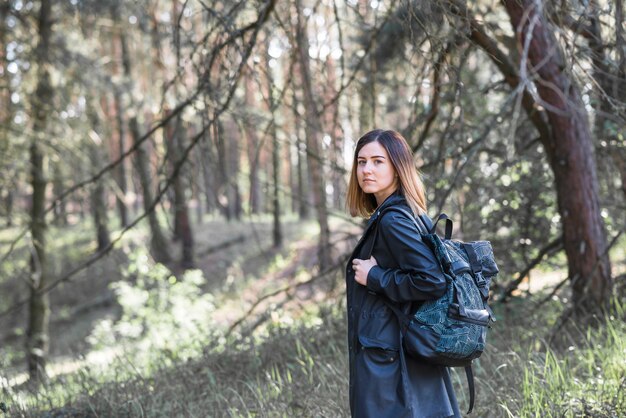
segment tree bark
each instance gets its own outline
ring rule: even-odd
[[[0,5],[0,66],[3,70],[3,77],[2,88],[0,88],[0,127],[4,128],[0,130],[0,164],[4,167],[9,167],[6,172],[2,174],[7,182],[0,189],[0,199],[3,199],[5,225],[10,228],[13,224],[13,213],[15,176],[13,172],[13,168],[10,162],[11,155],[10,136],[13,120],[15,110],[11,98],[13,92],[11,80],[7,70],[9,62],[7,55],[7,20],[10,10],[10,2],[2,2]]]
[[[38,18],[38,31],[39,39],[35,57],[37,68],[37,85],[33,102],[33,138],[30,145],[31,178],[32,190],[31,224],[30,229],[33,245],[33,249],[30,263],[31,268],[30,285],[29,317],[26,335],[27,357],[29,378],[36,383],[46,380],[46,373],[45,369],[49,346],[49,325],[50,307],[48,293],[39,291],[45,287],[50,279],[47,266],[46,251],[46,239],[45,200],[47,181],[45,172],[44,155],[42,144],[47,133],[47,117],[53,96],[53,90],[50,79],[50,40],[52,33],[52,6],[50,0],[42,0]]]
[[[259,177],[259,173],[260,157],[261,153],[259,139],[256,131],[258,127],[254,120],[254,114],[250,115],[255,108],[254,91],[256,91],[254,84],[253,75],[248,72],[244,76],[244,98],[246,107],[249,111],[249,115],[243,122],[243,129],[246,134],[249,165],[250,207],[250,213],[255,214],[260,213],[263,206],[262,199],[262,192]]]
[[[297,108],[299,103],[295,87],[292,95],[293,101],[292,105],[294,117],[295,142],[296,158],[296,185],[297,191],[292,194],[300,220],[304,220],[310,218],[310,202],[309,195],[308,178],[305,173],[307,172],[305,153],[305,146],[301,139],[301,127],[300,125],[301,117]],[[299,66],[296,62],[296,67],[299,68]]]
[[[213,135],[217,153],[217,160],[219,176],[218,202],[220,210],[229,222],[234,217],[230,195],[230,186],[228,180],[228,170],[229,159],[227,159],[227,145],[223,137],[223,124],[219,118],[215,120],[213,128]]]
[[[320,143],[320,137],[322,130],[319,114],[317,110],[313,92],[311,74],[309,65],[308,48],[309,42],[305,22],[302,22],[301,1],[296,0],[296,9],[298,21],[296,29],[296,38],[299,60],[306,118],[305,125],[305,131],[307,151],[307,161],[312,182],[314,199],[320,231],[318,251],[320,270],[324,270],[331,264],[330,243],[330,234],[326,201],[326,193],[324,181],[324,168],[322,163],[323,159]]]
[[[128,225],[128,209],[125,201],[128,190],[127,182],[126,165],[124,160],[118,164],[116,171],[116,180],[120,191],[116,195],[116,203],[120,219],[120,222],[122,229]],[[117,130],[118,142],[118,152],[120,157],[125,152],[126,146],[126,134],[125,123],[123,115],[123,106],[122,95],[120,91],[120,87],[116,85],[113,87],[115,107],[115,118]]]
[[[95,184],[91,192],[91,209],[94,219],[94,225],[96,230],[97,250],[99,252],[107,248],[111,242],[108,227],[108,222],[106,198],[105,189],[103,179],[99,179]],[[89,156],[91,164],[91,176],[100,171],[102,163],[105,159],[101,148],[103,143],[99,134],[100,122],[92,103],[88,101],[87,106],[88,115],[92,128],[92,133],[88,139]]]
[[[281,149],[276,127],[276,114],[275,116],[276,104],[274,98],[274,83],[272,75],[272,69],[269,64],[268,53],[266,53],[265,68],[267,84],[268,104],[272,119],[271,124],[271,128],[269,133],[272,140],[272,165],[273,185],[272,202],[273,224],[273,244],[274,248],[280,248],[283,244],[283,236],[281,222],[280,185],[280,178],[281,166],[280,157]],[[269,47],[269,42],[267,42],[267,47]]]
[[[205,213],[213,213],[218,204],[217,203],[216,185],[214,173],[217,171],[212,149],[210,141],[211,134],[207,132],[200,145],[201,162],[204,184],[204,193],[206,209]],[[202,124],[206,124],[205,120]]]
[[[330,172],[330,179],[332,186],[332,207],[338,210],[342,210],[344,206],[344,196],[346,195],[345,184],[345,169],[343,163],[343,140],[344,136],[339,119],[339,101],[337,100],[327,107],[324,114],[324,121],[325,131],[329,133],[330,137],[329,153],[331,169]],[[330,103],[337,93],[336,89],[337,81],[337,67],[331,55],[326,58],[326,66],[327,82],[324,89],[324,103]]]
[[[225,124],[229,133],[227,137],[229,138],[227,146],[227,150],[229,162],[229,168],[225,183],[228,185],[228,196],[229,206],[233,217],[237,220],[241,220],[243,210],[242,201],[238,178],[239,178],[240,166],[240,145],[239,137],[237,134],[236,124],[234,122]]]
[[[573,303],[580,312],[593,311],[596,307],[606,307],[612,292],[612,283],[610,261],[607,252],[607,240],[600,212],[597,173],[592,139],[587,114],[578,88],[566,70],[563,56],[553,32],[542,10],[537,8],[537,3],[531,0],[504,0],[504,4],[523,51],[527,49],[528,71],[533,71],[537,79],[534,84],[546,110],[550,129],[549,137],[540,137],[555,177],[558,207],[561,215],[565,250],[568,261],[568,268],[573,290]],[[522,51],[522,60],[527,55]]]
[[[52,187],[53,185],[53,195],[56,196],[60,195],[64,190],[63,179],[64,175],[61,161],[56,161],[50,165],[52,166],[53,177]],[[62,200],[57,202],[54,206],[53,214],[54,216],[53,220],[53,224],[59,226],[64,226],[68,224],[67,212],[66,207],[66,200]]]
[[[181,167],[173,183],[174,199],[174,213],[175,235],[181,240],[182,252],[181,265],[185,270],[194,267],[194,243],[193,236],[190,225],[189,212],[185,192],[186,186],[184,171]],[[181,117],[177,116],[174,121],[174,128],[168,127],[167,132],[169,152],[172,158],[172,170],[174,170],[175,166],[182,157],[183,141],[183,130]]]

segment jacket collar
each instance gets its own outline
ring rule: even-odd
[[[367,229],[369,229],[371,225],[373,225],[380,215],[386,208],[397,205],[406,205],[406,198],[397,191],[396,191],[389,196],[388,196],[382,204],[378,206],[374,212],[368,220]]]

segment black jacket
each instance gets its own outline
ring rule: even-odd
[[[447,369],[443,367],[426,364],[406,356],[400,357],[400,332],[397,319],[382,299],[383,296],[394,302],[406,313],[414,303],[439,297],[445,292],[445,280],[438,263],[431,251],[421,239],[412,220],[399,211],[384,211],[395,204],[411,212],[403,196],[392,193],[371,217],[362,238],[357,244],[346,268],[348,323],[348,338],[350,369],[350,405],[352,416],[356,418],[444,417],[461,416]],[[351,263],[354,258],[367,259],[370,251],[379,264],[368,272],[367,288],[355,282]]]

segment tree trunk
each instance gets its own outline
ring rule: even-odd
[[[5,199],[5,216],[6,224],[5,222],[6,227],[13,227],[13,219],[14,197],[14,189],[11,185],[7,192]],[[15,182],[10,183],[15,185]]]
[[[272,150],[272,167],[273,185],[272,202],[273,224],[273,247],[278,248],[282,247],[283,241],[283,236],[281,222],[280,218],[281,214],[280,195],[280,174],[281,170],[280,157],[281,148],[277,133],[275,116],[276,104],[274,98],[274,83],[272,75],[272,69],[269,64],[268,54],[266,54],[265,65],[265,70],[267,79],[268,97],[268,102],[269,108],[272,118],[270,133],[273,145]],[[269,41],[266,46],[269,47]]]
[[[581,313],[606,306],[612,293],[611,269],[604,226],[600,213],[596,168],[593,143],[586,111],[579,90],[571,76],[565,72],[566,65],[556,39],[542,10],[536,8],[537,3],[532,0],[505,0],[504,4],[521,44],[520,51],[528,46],[528,68],[536,71],[539,78],[535,83],[538,95],[545,105],[551,132],[550,136],[541,138],[555,177],[558,205],[563,227],[564,247],[568,261],[568,268],[573,290],[573,303]]]
[[[60,195],[64,190],[63,178],[64,176],[62,163],[59,160],[51,164],[53,173],[53,195],[56,196]],[[53,213],[54,217],[53,224],[59,226],[63,226],[68,224],[66,205],[65,199],[55,203]]]
[[[370,69],[365,72],[364,78],[359,89],[359,101],[360,105],[359,112],[359,128],[362,135],[376,127],[375,120],[376,107],[375,76],[376,63],[374,58],[372,56],[369,61],[370,65]]]
[[[297,191],[293,193],[300,221],[310,218],[310,208],[308,180],[306,163],[306,159],[304,157],[306,151],[305,146],[301,139],[301,127],[300,125],[301,117],[298,110],[298,100],[296,92],[294,88],[293,97],[293,105],[295,137],[296,159],[296,169]]]
[[[185,193],[185,178],[184,174],[185,170],[181,167],[173,182],[174,200],[174,220],[176,235],[181,240],[182,252],[181,266],[186,269],[194,267],[194,253],[193,255],[194,243],[193,236],[190,225],[189,214]],[[171,157],[172,172],[182,157],[183,141],[183,133],[182,120],[179,114],[174,121],[174,129],[167,128],[169,153]]]
[[[596,109],[594,129],[597,139],[605,141],[608,146],[600,148],[600,152],[604,151],[607,157],[613,160],[614,166],[609,165],[604,168],[609,171],[608,176],[612,181],[614,168],[617,168],[622,185],[622,194],[626,199],[626,150],[623,146],[623,139],[618,138],[620,134],[626,133],[624,126],[626,118],[626,112],[615,104],[623,102],[626,92],[626,62],[624,49],[626,49],[622,33],[622,27],[623,14],[621,1],[616,1],[616,45],[618,66],[614,69],[607,64],[608,61],[605,56],[605,44],[602,38],[601,23],[598,14],[598,5],[592,1],[589,6],[589,32],[583,35],[589,39],[593,69],[592,74],[599,88],[596,89],[596,99],[599,104]]]
[[[250,213],[255,214],[260,213],[263,205],[262,200],[262,193],[259,176],[260,154],[260,145],[259,138],[257,134],[258,124],[255,124],[254,115],[249,114],[243,122],[243,129],[246,133],[249,167],[250,199]],[[250,113],[255,109],[254,91],[256,91],[252,74],[247,73],[244,77],[245,104]]]
[[[339,101],[335,101],[326,111],[325,125],[327,130],[330,134],[331,140],[329,150],[331,165],[332,203],[332,207],[338,210],[343,210],[346,192],[345,187],[345,170],[343,162],[343,139],[344,135],[339,122]],[[337,72],[336,65],[332,57],[328,56],[326,66],[328,77],[328,82],[325,89],[325,97],[324,102],[328,103],[333,99],[337,92],[335,87],[337,83]]]
[[[7,193],[0,193],[0,198],[3,198],[5,224],[8,228],[13,225],[13,219],[12,215],[13,211],[15,183],[15,177],[10,159],[10,135],[15,110],[11,98],[13,92],[11,78],[8,74],[7,68],[9,63],[6,53],[7,47],[7,19],[10,9],[10,2],[2,2],[0,5],[0,66],[3,70],[3,88],[0,89],[0,128],[0,164],[3,167],[10,167],[8,175],[3,173],[8,181],[3,188]]]
[[[128,225],[128,210],[126,204],[126,197],[128,190],[126,168],[126,164],[125,160],[119,163],[116,172],[116,179],[119,191],[116,195],[116,203],[120,219],[120,222],[122,229]],[[126,132],[123,114],[123,104],[119,86],[114,86],[113,89],[114,93],[115,113],[118,141],[118,152],[120,156],[126,151]]]
[[[223,137],[223,126],[221,120],[218,118],[215,122],[213,128],[213,135],[217,153],[217,160],[219,177],[218,190],[218,196],[217,200],[221,211],[229,222],[233,217],[232,204],[229,198],[229,193],[230,187],[228,183],[228,172],[227,145]]]
[[[45,380],[46,373],[45,369],[49,346],[49,323],[50,307],[48,293],[40,291],[45,288],[49,281],[46,256],[46,236],[45,199],[47,182],[45,173],[44,157],[42,143],[47,133],[47,117],[54,93],[51,83],[49,70],[50,62],[50,53],[49,49],[52,32],[52,8],[50,0],[42,0],[39,13],[38,22],[39,41],[35,56],[37,67],[37,86],[33,99],[33,135],[30,147],[31,176],[32,190],[31,225],[30,229],[33,246],[33,250],[30,264],[31,268],[30,285],[29,317],[26,336],[28,370],[31,381],[38,382]]]
[[[328,222],[328,215],[326,203],[326,194],[324,176],[323,158],[320,145],[320,137],[322,130],[319,116],[315,102],[309,65],[308,49],[309,45],[305,22],[302,22],[301,1],[297,0],[296,5],[298,21],[296,32],[296,41],[299,58],[301,81],[304,97],[304,104],[306,116],[305,129],[307,152],[307,161],[312,182],[314,199],[320,231],[318,251],[320,268],[323,272],[331,264],[330,244],[330,232]]]
[[[216,189],[215,178],[214,174],[217,170],[210,141],[210,134],[208,131],[200,144],[201,158],[201,162],[204,184],[204,194],[206,206],[206,213],[212,213],[217,206]],[[205,120],[203,124],[207,123]]]
[[[135,153],[135,164],[142,190],[143,209],[149,214],[147,216],[151,234],[151,242],[150,240],[152,254],[156,261],[163,263],[169,262],[171,258],[169,254],[168,244],[159,224],[155,209],[149,209],[154,202],[148,155],[143,145],[138,147]],[[136,116],[131,116],[129,123],[129,129],[135,145],[140,137],[139,125]]]
[[[143,204],[144,210],[147,214],[148,221],[151,234],[151,248],[152,254],[156,261],[163,263],[169,262],[171,258],[169,254],[168,244],[159,224],[156,213],[156,208],[150,209],[154,202],[149,161],[144,143],[136,149],[134,159],[142,190]],[[132,92],[132,73],[131,64],[126,37],[123,31],[118,28],[118,34],[121,51],[121,58],[124,74],[128,89]],[[134,110],[129,119],[129,129],[134,146],[140,140],[141,136],[135,105],[132,100],[132,94],[129,93],[130,101],[130,107]],[[119,5],[113,4],[111,7],[111,13],[115,25],[120,21]]]
[[[240,220],[243,212],[242,201],[238,180],[239,176],[240,166],[239,160],[240,156],[239,137],[237,134],[236,124],[234,122],[227,124],[229,134],[228,137],[229,139],[227,147],[229,166],[228,174],[226,180],[229,192],[228,197],[231,212],[235,219]]]
[[[106,196],[103,179],[98,179],[91,191],[91,208],[94,219],[94,223],[96,231],[97,247],[97,251],[100,252],[109,246],[111,242],[108,228]],[[92,135],[87,139],[92,172],[89,174],[94,175],[101,170],[102,161],[106,161],[102,151],[102,141],[99,133],[100,122],[92,103],[88,102],[87,105],[88,116],[92,127]]]

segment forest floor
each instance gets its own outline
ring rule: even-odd
[[[227,329],[237,322],[241,329],[249,323],[246,332],[251,333],[265,321],[261,315],[270,306],[296,312],[302,309],[302,304],[321,302],[328,292],[336,292],[334,280],[311,280],[311,273],[317,273],[316,221],[288,220],[282,224],[284,245],[280,249],[273,248],[271,220],[267,217],[250,220],[226,222],[220,219],[208,221],[194,226],[195,268],[200,270],[205,280],[201,291],[213,295],[215,308],[211,316],[212,326]],[[88,339],[97,323],[118,321],[123,314],[113,284],[134,279],[124,272],[129,264],[129,254],[148,240],[145,230],[139,229],[126,234],[122,244],[94,264],[51,291],[50,348],[48,371],[51,377],[73,372],[90,363],[105,364],[121,352],[110,348],[95,350]],[[0,380],[19,386],[27,380],[24,352],[27,305],[23,304],[8,315],[0,316]],[[51,228],[49,245],[51,268],[54,276],[62,276],[95,251],[95,244],[85,237],[84,225],[75,227]],[[17,302],[27,300],[28,293],[24,278],[27,265],[23,263],[4,263],[0,283],[0,313]],[[355,243],[361,228],[336,218],[333,222],[334,253],[338,258],[347,250],[351,237]],[[0,232],[0,248],[5,254],[11,241],[7,237],[16,230]],[[175,275],[182,276],[184,271],[175,260],[166,267]],[[18,245],[11,255],[13,259],[25,258],[26,248]],[[171,243],[171,253],[174,260],[179,259],[179,245]],[[275,296],[259,301],[260,296],[276,292]],[[247,321],[242,321],[242,316],[249,317]]]
[[[316,222],[289,219],[284,222],[284,244],[279,250],[272,247],[271,220],[261,219],[227,223],[212,218],[194,227],[198,276],[183,272],[175,262],[165,269],[154,263],[142,250],[147,239],[141,228],[127,235],[120,247],[51,292],[50,385],[33,393],[26,382],[24,351],[26,307],[0,318],[0,403],[9,407],[10,416],[31,417],[248,416],[347,416],[347,377],[343,273],[346,255],[361,234],[360,226],[339,218],[332,218],[334,264],[325,275],[317,271]],[[609,334],[588,330],[560,330],[559,335],[566,345],[564,354],[552,354],[546,346],[567,296],[566,288],[547,303],[536,302],[566,277],[561,269],[550,272],[537,271],[520,289],[522,295],[535,294],[539,297],[514,298],[509,304],[495,306],[498,322],[491,333],[490,347],[476,367],[479,402],[474,416],[579,416],[614,417],[626,410],[626,364],[626,328],[618,322]],[[84,227],[76,227],[72,234],[51,228],[51,254],[63,254],[62,260],[51,256],[52,271],[59,277],[94,251],[94,244],[85,238]],[[19,264],[3,264],[0,285],[0,312],[27,295]],[[462,374],[453,369],[452,375],[461,404],[467,403]],[[27,249],[17,247],[12,257],[20,259]],[[9,242],[0,230],[0,250]],[[172,257],[177,259],[178,244],[172,243]],[[624,261],[626,255],[623,244],[617,258]]]

